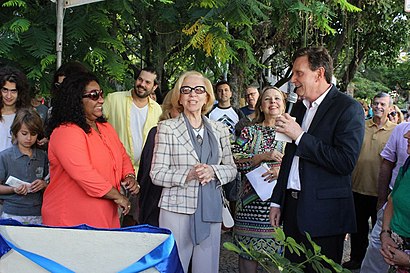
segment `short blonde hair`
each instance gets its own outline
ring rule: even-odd
[[[209,112],[213,107],[215,99],[215,97],[212,84],[209,79],[206,78],[202,73],[195,71],[187,71],[182,74],[177,81],[172,91],[171,102],[174,108],[176,108],[179,112],[183,112],[183,106],[179,103],[180,95],[181,97],[180,89],[185,79],[192,76],[199,77],[203,79],[205,84],[205,89],[208,96],[208,101],[204,105],[201,110],[201,114],[205,114]]]

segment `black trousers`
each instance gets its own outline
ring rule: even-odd
[[[377,214],[376,207],[378,198],[375,196],[370,196],[357,193],[353,192],[354,201],[355,205],[357,228],[357,232],[352,234],[351,235],[351,260],[354,260],[360,263],[363,261],[368,245],[369,224],[368,221],[371,217],[372,226],[374,226],[376,222],[377,218]]]
[[[286,236],[294,238],[296,242],[302,243],[307,247],[311,249],[313,248],[310,243],[307,239],[304,233],[303,234],[299,231],[297,223],[297,217],[296,213],[298,205],[298,199],[294,199],[289,190],[286,192],[286,196],[285,203],[283,213],[283,228]],[[312,237],[312,239],[315,243],[321,247],[321,254],[323,254],[337,263],[341,263],[343,255],[343,250],[345,233],[339,235],[330,236],[322,237]],[[292,262],[300,263],[306,260],[306,258],[302,253],[301,257],[294,253],[293,254],[286,250],[285,257]],[[311,266],[307,266],[304,270],[304,272],[315,272]],[[322,263],[325,267],[331,269],[326,263]]]

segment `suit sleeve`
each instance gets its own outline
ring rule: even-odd
[[[176,186],[187,187],[187,183],[186,179],[190,170],[187,166],[191,165],[192,166],[199,162],[188,162],[188,156],[184,153],[179,153],[178,145],[180,145],[174,137],[174,134],[172,130],[167,124],[159,123],[157,129],[157,134],[155,138],[155,142],[150,176],[152,180],[153,184],[164,187],[172,187]],[[173,163],[171,167],[171,162]]]
[[[302,159],[313,162],[318,166],[323,168],[332,173],[340,175],[350,175],[354,168],[361,149],[364,133],[364,122],[363,111],[360,105],[354,101],[352,101],[344,108],[334,108],[327,112],[326,115],[331,115],[331,111],[342,111],[341,115],[335,117],[339,118],[333,121],[336,123],[334,132],[330,132],[333,136],[332,143],[325,143],[322,139],[308,133],[304,133],[297,148],[295,155],[300,157]]]

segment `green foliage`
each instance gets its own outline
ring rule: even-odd
[[[29,30],[30,25],[31,25],[29,21],[25,19],[16,19],[11,25],[9,29],[16,34],[24,32]]]
[[[384,92],[388,93],[393,91],[397,93],[399,97],[394,102],[403,108],[405,103],[409,99],[410,85],[410,74],[407,72],[410,71],[410,61],[404,61],[406,62],[401,62],[392,67],[380,66],[364,68],[357,75],[352,82],[354,86],[354,95],[358,98],[369,99],[379,92]]]
[[[5,2],[1,5],[4,7],[26,7],[26,5],[25,1],[19,0],[10,0]]]
[[[337,0],[328,1],[312,0],[203,0],[197,1],[175,0],[114,0],[95,3],[66,9],[64,15],[63,50],[63,63],[72,60],[82,61],[96,73],[102,81],[105,90],[126,89],[132,86],[132,75],[143,66],[156,67],[163,91],[171,88],[177,76],[184,70],[197,70],[206,73],[213,81],[227,74],[229,80],[234,82],[234,90],[243,90],[244,85],[258,81],[262,85],[269,84],[261,72],[268,70],[284,83],[291,74],[286,72],[290,67],[290,58],[295,50],[304,45],[325,45],[335,59],[335,76],[347,84],[354,78],[357,68],[361,65],[372,67],[378,64],[391,66],[397,61],[398,51],[409,44],[410,22],[403,14],[402,0],[369,0],[359,1]],[[0,11],[0,59],[19,64],[28,75],[31,81],[40,84],[43,93],[48,92],[51,77],[55,70],[56,5],[48,0],[9,0],[2,3]],[[408,89],[398,78],[401,87],[399,93],[405,96]],[[358,86],[361,90],[370,84],[364,82]]]
[[[269,253],[265,251],[259,252],[255,250],[252,246],[248,246],[238,241],[239,246],[236,245],[230,242],[225,242],[223,245],[227,250],[232,251],[238,254],[246,254],[256,261],[268,272],[277,272],[277,271],[285,273],[294,272],[303,273],[307,264],[310,264],[316,272],[327,273],[331,273],[330,269],[324,267],[324,264],[329,266],[337,272],[346,273],[350,272],[349,270],[342,268],[342,266],[336,263],[322,254],[320,246],[313,242],[309,234],[306,233],[306,235],[311,247],[307,247],[303,244],[299,244],[292,238],[286,236],[281,228],[275,228],[275,233],[274,237],[277,244],[277,251],[273,253]],[[286,251],[290,251],[290,253],[295,253],[299,256],[303,256],[307,259],[301,263],[291,263],[288,259],[284,257]]]

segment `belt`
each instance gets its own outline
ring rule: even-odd
[[[297,191],[289,189],[288,191],[287,189],[287,192],[292,198],[297,199],[299,198],[300,191]]]

